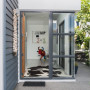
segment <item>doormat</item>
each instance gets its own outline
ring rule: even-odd
[[[22,85],[25,86],[35,86],[33,87],[38,86],[45,87],[45,82],[26,82]]]

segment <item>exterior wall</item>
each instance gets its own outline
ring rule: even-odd
[[[5,1],[6,3],[5,9],[6,7],[5,11],[5,15],[6,19],[5,17],[6,24],[5,28],[6,26],[5,30],[6,28],[6,41],[5,39],[6,43],[6,48],[5,46],[6,50],[6,54],[5,52],[6,56],[6,60],[5,58],[6,66],[6,89],[4,90],[13,90],[15,87],[18,81],[18,57],[17,56],[13,56],[12,52],[13,54],[13,10],[17,8],[18,8],[18,1],[16,0],[7,0]]]
[[[75,11],[80,10],[80,0],[19,0],[19,9],[25,9],[38,10],[44,10],[57,11],[57,10],[60,11]]]

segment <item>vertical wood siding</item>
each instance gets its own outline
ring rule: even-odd
[[[19,8],[18,7],[18,1],[16,0],[6,0],[6,90],[14,90],[15,87],[18,81],[18,56],[13,56],[12,51],[13,53],[13,9]]]

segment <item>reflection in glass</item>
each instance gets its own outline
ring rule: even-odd
[[[70,67],[73,67],[74,63],[74,58],[53,58],[53,77],[72,77],[72,72],[73,68]],[[71,63],[72,61],[72,65]]]
[[[70,13],[53,13],[53,33],[62,33],[58,31],[62,28],[63,30],[64,28],[64,33],[71,33],[69,32],[74,33],[74,14]],[[63,24],[63,22],[64,22],[64,23]],[[62,24],[62,25],[61,26],[61,24]],[[61,27],[61,28],[60,29],[60,27]]]
[[[53,55],[73,55],[74,53],[74,47],[73,49],[74,43],[74,36],[64,35],[53,35]]]

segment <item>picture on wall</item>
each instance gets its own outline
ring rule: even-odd
[[[41,43],[45,44],[46,42],[46,36],[45,38],[46,34],[45,36],[46,32],[44,31],[32,31],[32,42],[35,43]]]

